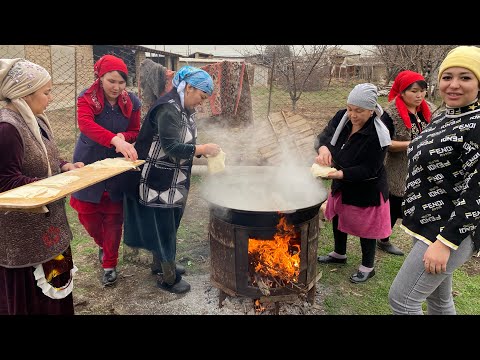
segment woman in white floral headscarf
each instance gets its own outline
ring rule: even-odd
[[[43,208],[43,213],[13,211],[0,214],[0,303],[0,314],[73,314],[74,310],[72,297],[73,275],[77,269],[73,264],[70,246],[72,237],[65,211],[65,199],[60,199]],[[0,100],[6,102],[5,108],[0,109],[0,193],[78,167],[82,167],[83,163],[71,163],[60,160],[49,122],[44,112],[51,100],[52,81],[49,73],[42,67],[24,59],[0,59]]]

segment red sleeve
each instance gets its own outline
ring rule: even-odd
[[[82,96],[78,100],[77,106],[78,122],[79,130],[89,138],[99,144],[108,148],[112,146],[110,142],[116,134],[115,134],[101,126],[95,122],[95,116],[92,109]]]
[[[60,159],[59,160],[59,167],[62,172],[62,167],[66,164],[70,162]]]
[[[136,111],[132,111],[128,128],[127,129],[123,134],[125,138],[125,142],[126,141],[130,143],[134,143],[136,140],[139,133],[140,127],[140,115],[141,109],[140,109]]]
[[[0,123],[0,192],[2,192],[39,180],[40,178],[25,176],[22,172],[23,166],[24,148],[22,139],[17,129],[12,125],[8,123]]]

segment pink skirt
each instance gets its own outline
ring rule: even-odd
[[[360,207],[352,205],[343,204],[341,190],[332,197],[331,192],[328,197],[325,217],[328,220],[332,220],[335,215],[338,215],[338,230],[351,235],[369,239],[382,239],[391,235],[392,231],[390,217],[390,210],[389,199],[385,202],[381,193],[379,194],[380,198],[380,206]]]

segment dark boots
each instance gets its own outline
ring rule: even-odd
[[[155,264],[151,264],[151,271],[152,275],[160,275],[162,274],[162,270],[161,266],[156,266]],[[186,272],[186,268],[182,265],[178,263],[176,263],[176,272],[181,275],[185,274]]]
[[[181,275],[176,270],[176,266],[174,261],[170,262],[162,262],[161,265],[162,273],[158,275],[157,286],[162,289],[169,291],[169,292],[179,294],[188,292],[191,289],[190,284],[183,280]]]
[[[153,263],[150,265],[151,269],[151,273],[154,275],[162,275],[162,271],[161,262],[159,256],[155,253],[157,252],[152,252],[153,258]],[[176,272],[181,275],[185,274],[186,270],[184,266],[178,263],[176,263]]]
[[[380,240],[377,240],[377,247],[381,250],[383,251],[394,255],[403,256],[404,254],[399,248],[394,245],[389,241],[384,242]]]

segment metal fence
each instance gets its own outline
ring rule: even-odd
[[[285,151],[290,154],[294,153],[307,164],[313,160],[313,139],[323,128],[336,111],[345,106],[347,95],[356,83],[367,81],[375,83],[381,87],[381,83],[372,72],[358,71],[352,74],[338,72],[330,65],[325,63],[316,67],[303,87],[292,93],[291,84],[274,66],[270,67],[250,61],[208,59],[204,63],[179,60],[178,67],[188,63],[205,69],[212,75],[215,85],[215,94],[198,109],[199,142],[218,142],[227,154],[231,155],[231,163],[242,164],[277,164],[285,158]],[[71,160],[78,131],[76,116],[76,101],[78,94],[93,82],[93,64],[104,54],[113,54],[123,59],[128,67],[127,89],[142,98],[139,88],[139,65],[147,57],[165,66],[165,58],[158,52],[145,53],[134,46],[110,45],[101,46],[79,45],[66,46],[52,45],[0,45],[0,58],[25,58],[44,66],[52,74],[53,90],[53,100],[47,111],[61,155],[67,160]],[[303,92],[298,100],[293,101],[291,97],[299,95],[299,90]],[[386,97],[381,97],[380,102],[386,104]],[[143,114],[148,110],[143,106]]]

